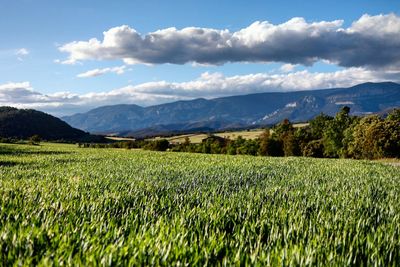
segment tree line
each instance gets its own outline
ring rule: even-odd
[[[234,140],[220,137],[211,134],[199,144],[191,143],[188,137],[182,144],[170,144],[167,139],[119,142],[111,144],[82,144],[83,147],[106,147],[129,148],[141,148],[150,150],[163,151],[168,150],[178,152],[185,152],[238,155],[283,156],[303,156],[312,157],[370,159],[387,158],[400,158],[400,109],[395,109],[384,118],[377,115],[371,115],[360,117],[350,115],[350,108],[345,106],[333,117],[324,114],[320,114],[303,127],[296,127],[287,119],[271,128],[266,128],[259,138],[252,140],[246,140],[240,136]]]

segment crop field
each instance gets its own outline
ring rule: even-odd
[[[264,131],[264,129],[256,129],[242,130],[234,131],[218,132],[213,135],[226,138],[233,140],[238,138],[240,136],[245,139],[253,140],[259,138]],[[207,138],[209,135],[202,133],[193,133],[195,134],[190,134],[178,135],[166,138],[170,143],[177,144],[185,142],[185,137],[188,137],[191,143],[201,143],[203,139]],[[296,128],[303,127],[308,125],[308,123],[296,123],[292,125]],[[157,137],[156,138],[152,138],[149,140],[156,140],[164,137]],[[114,138],[114,140],[119,140],[117,139]],[[124,139],[119,139],[122,140]]]
[[[150,265],[180,266],[217,265],[299,266],[312,265],[327,266],[331,265],[397,266],[400,262],[400,167],[365,161],[300,158],[278,158],[243,156],[214,155],[115,149],[85,149],[70,145],[44,144],[40,146],[12,145],[0,144],[0,266],[21,265],[79,265],[83,266]]]
[[[240,136],[245,139],[255,139],[260,137],[260,135],[265,131],[262,129],[256,129],[252,130],[247,131],[247,130],[228,132],[224,132],[214,133],[215,136],[219,136],[224,138],[228,138],[232,140],[236,139]],[[188,137],[191,143],[201,143],[203,139],[207,139],[208,135],[203,133],[194,133],[196,134],[191,134],[179,135],[165,138],[171,143],[174,144],[184,143],[186,137]],[[160,139],[163,137],[156,137],[149,140],[155,140]]]

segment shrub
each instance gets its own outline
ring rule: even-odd
[[[324,153],[324,148],[322,139],[318,139],[320,140],[315,140],[311,141],[304,147],[303,152],[303,156],[310,157],[322,158],[324,156],[323,151]]]

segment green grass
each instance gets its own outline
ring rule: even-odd
[[[375,162],[301,158],[275,158],[177,153],[114,149],[79,149],[71,145],[46,144],[40,147],[0,144],[0,266],[21,265],[101,265],[105,266],[126,265],[246,265],[273,266],[333,265],[396,266],[400,261],[400,173],[398,168]]]

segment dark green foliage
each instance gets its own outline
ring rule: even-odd
[[[274,134],[277,136],[283,136],[294,132],[294,128],[293,125],[288,119],[284,119],[281,123],[277,124],[274,128]]]
[[[169,147],[169,141],[165,139],[159,139],[161,140],[157,140],[147,143],[143,148],[147,150],[160,151],[166,151]]]
[[[202,147],[198,149],[203,153],[212,154],[219,154],[224,153],[223,147],[224,149],[228,141],[224,138],[217,136],[211,135],[206,138],[207,139],[202,140],[201,146]]]
[[[306,147],[309,143],[315,140],[316,140],[313,136],[311,132],[311,128],[310,125],[306,125],[306,126],[296,128],[295,132],[294,133],[297,145],[297,147],[296,147],[298,155],[303,155],[304,157]]]
[[[128,141],[121,141],[109,143],[77,143],[78,147],[83,148],[118,148],[131,149],[142,148],[149,143],[149,142],[142,140],[132,140]]]
[[[258,154],[262,156],[269,156],[270,154],[270,139],[271,133],[270,135],[270,131],[267,127],[261,135],[259,139],[260,142]]]
[[[396,108],[398,109],[394,109],[392,112],[391,111],[388,115],[386,119],[390,121],[395,121],[400,122],[400,108]]]
[[[344,106],[336,115],[333,120],[329,120],[325,123],[326,128],[323,133],[324,149],[324,156],[329,157],[338,157],[343,154],[342,150],[343,146],[344,133],[347,128],[352,124],[353,118],[349,115],[350,111],[350,107]]]
[[[384,119],[377,116],[366,116],[361,119],[357,117],[349,115],[350,111],[349,107],[343,107],[341,110],[334,118],[321,114],[311,121],[306,126],[295,128],[291,122],[286,119],[274,127],[272,132],[267,128],[257,140],[246,140],[240,136],[234,140],[225,139],[217,136],[211,135],[199,144],[193,144],[187,139],[184,143],[172,146],[171,151],[177,151],[215,154],[246,155],[277,156],[289,156],[326,157],[343,157],[363,159],[372,159],[386,157],[400,157],[400,112],[396,109]]]
[[[317,140],[323,138],[323,134],[326,129],[326,126],[332,119],[333,121],[333,117],[321,113],[309,122],[309,127],[311,136],[313,140]]]
[[[39,144],[42,140],[40,136],[38,135],[34,135],[30,137],[29,140],[30,143],[35,145]]]
[[[300,146],[297,139],[296,138],[295,133],[295,129],[292,124],[287,118],[280,123],[274,127],[274,132],[272,136],[272,139],[274,139],[278,142],[275,142],[275,148],[276,150],[280,150],[283,151],[283,155],[286,156],[296,156],[300,155]],[[277,151],[275,151],[271,154],[276,154],[274,155],[281,154]],[[279,142],[280,143],[282,147],[279,149],[278,146]]]
[[[284,156],[283,145],[282,141],[278,139],[274,138],[271,138],[269,142],[269,154],[270,156],[274,156],[279,157]]]
[[[190,143],[190,139],[187,135],[184,139],[183,145],[186,146],[190,145],[191,141]]]
[[[283,136],[282,137],[283,148],[284,156],[299,156],[301,151],[300,152],[300,147],[298,142],[293,132],[289,132]]]
[[[383,149],[383,156],[386,157],[395,157],[400,158],[400,119],[396,119],[398,120],[385,120],[384,124],[383,135],[381,132],[379,142],[382,145]]]
[[[259,149],[259,142],[258,144],[257,140],[247,140],[243,139],[241,140],[245,140],[239,144],[236,149],[236,154],[241,155],[257,155],[257,153]]]
[[[18,109],[10,107],[0,107],[0,136],[4,138],[26,139],[26,140],[35,135],[40,136],[43,140],[54,141],[85,142],[100,142],[104,141],[104,138],[99,136],[94,136],[77,129],[73,128],[63,121],[50,115],[39,111],[28,109]]]
[[[348,136],[348,156],[356,158],[363,158],[372,159],[390,157],[400,157],[400,117],[396,117],[396,113],[392,116],[389,116],[384,120],[377,116],[370,116],[362,118],[347,134]]]
[[[303,156],[310,157],[322,158],[324,155],[324,148],[322,139],[318,139],[320,140],[313,140],[306,144],[306,145],[303,149]]]
[[[8,143],[12,144],[10,143],[15,143],[19,142],[19,139],[10,138],[6,137],[0,137],[0,143]]]

